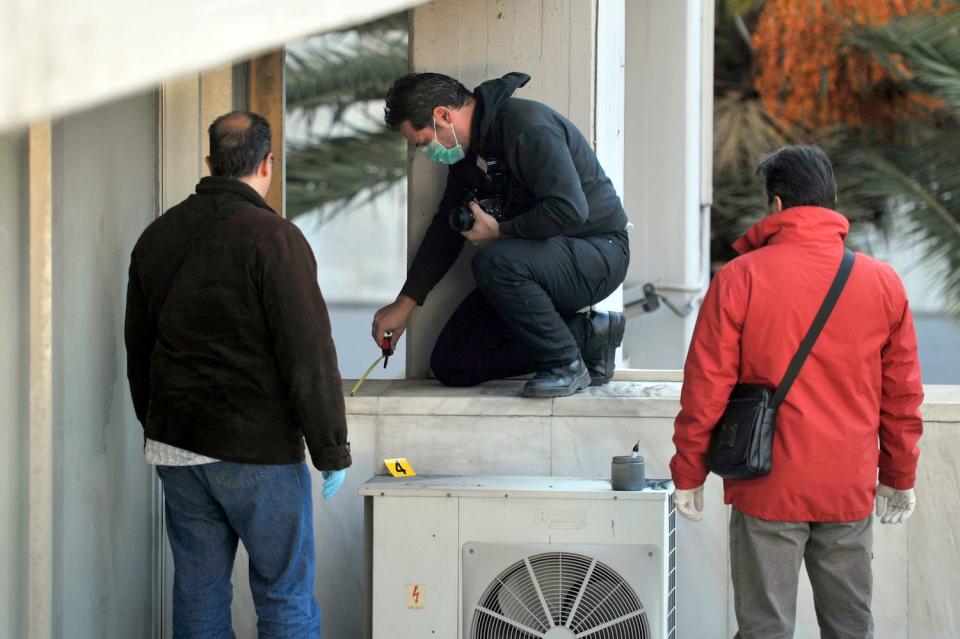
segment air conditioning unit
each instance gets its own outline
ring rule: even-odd
[[[552,477],[459,477],[373,478],[360,489],[366,499],[371,620],[372,639],[665,639],[675,637],[676,514],[669,496],[673,487],[668,481],[650,482],[646,490],[633,492],[612,491],[607,480]]]

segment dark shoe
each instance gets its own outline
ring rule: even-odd
[[[585,359],[591,379],[591,385],[597,386],[609,383],[614,374],[617,348],[621,345],[625,330],[626,319],[623,313],[610,311],[590,311],[590,319],[593,329],[593,335],[584,349]]]
[[[549,398],[569,396],[590,385],[590,375],[582,358],[577,359],[564,366],[555,367],[547,371],[537,372],[534,378],[528,381],[523,388],[522,395],[526,397],[539,398]]]

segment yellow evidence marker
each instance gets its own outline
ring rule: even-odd
[[[391,459],[385,459],[384,462],[385,466],[394,477],[414,477],[416,474],[406,458],[393,458]]]

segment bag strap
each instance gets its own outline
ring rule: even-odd
[[[812,324],[793,357],[771,401],[771,408],[777,408],[784,400],[786,395],[799,373],[837,302],[851,272],[855,259],[855,255],[850,249],[846,249],[838,271],[828,292]]]
[[[176,265],[167,276],[163,287],[157,300],[157,309],[155,325],[159,325],[159,321],[176,278],[186,258],[199,242],[203,238],[221,222],[231,217],[234,212],[246,207],[253,207],[257,205],[245,200],[240,200],[218,207],[215,214],[210,216],[211,218],[190,241],[178,260]]]

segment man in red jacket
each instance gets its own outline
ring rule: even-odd
[[[845,289],[778,413],[770,475],[757,479],[724,481],[725,503],[732,504],[730,547],[738,637],[770,639],[793,636],[800,565],[804,560],[813,590],[818,620],[823,637],[872,637],[871,592],[872,511],[875,504],[882,523],[904,522],[915,508],[914,486],[922,425],[919,409],[923,396],[915,332],[904,288],[893,268],[859,253]],[[753,226],[734,246],[742,254],[717,273],[701,308],[685,367],[680,411],[675,424],[676,453],[670,464],[676,490],[674,501],[681,514],[695,521],[701,520],[708,442],[735,384],[754,383],[776,387],[825,297],[843,256],[849,221],[832,209],[836,203],[836,186],[830,160],[816,146],[786,147],[761,159],[757,172],[764,177],[771,214]]]

